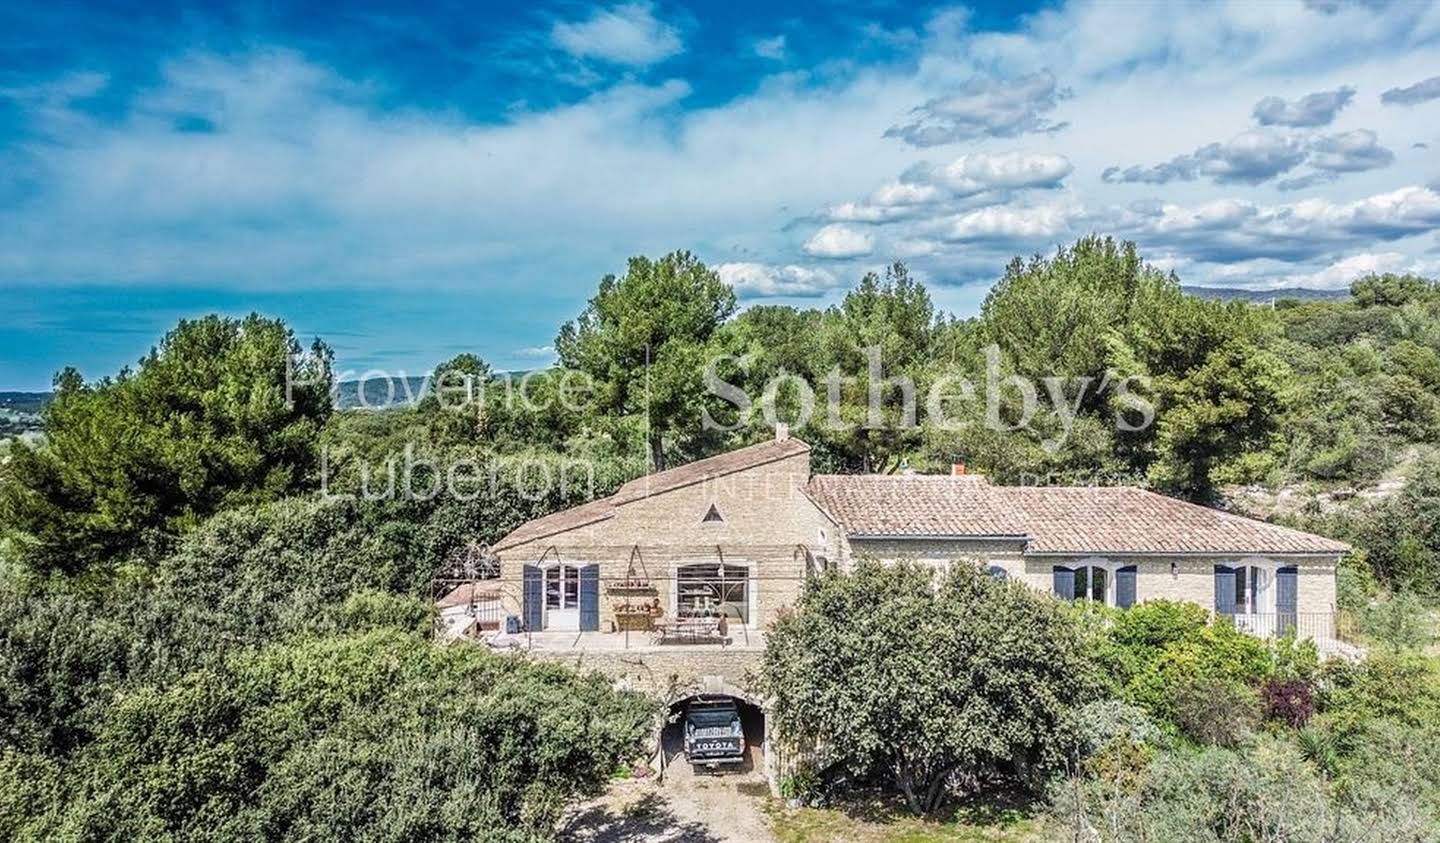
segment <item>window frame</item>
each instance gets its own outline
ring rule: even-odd
[[[743,577],[736,578],[735,582],[744,588],[744,600],[720,600],[719,605],[743,603],[745,617],[737,618],[727,615],[727,619],[732,622],[739,622],[747,629],[758,628],[757,605],[757,593],[756,564],[750,560],[720,560],[711,558],[677,561],[671,564],[671,585],[668,603],[671,617],[680,617],[682,605],[680,592],[683,581],[687,579],[685,569],[702,566],[717,567],[744,571]],[[719,579],[728,587],[729,583],[723,575]],[[704,582],[705,578],[691,576],[690,580],[699,579]]]
[[[1112,608],[1117,608],[1118,596],[1117,573],[1121,568],[1136,567],[1136,593],[1134,602],[1138,605],[1141,601],[1138,585],[1139,564],[1127,561],[1119,561],[1103,557],[1086,557],[1069,564],[1056,564],[1071,571],[1074,575],[1074,580],[1078,585],[1081,570],[1100,570],[1104,572],[1104,596],[1102,600],[1095,600],[1093,596],[1093,576],[1087,578],[1085,598],[1072,596],[1066,602],[1078,602],[1082,600]]]

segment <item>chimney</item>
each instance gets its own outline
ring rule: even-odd
[[[964,476],[966,473],[966,465],[962,462],[952,463],[952,470],[951,472],[952,476]]]
[[[786,442],[789,438],[789,429],[788,424],[779,421],[775,426],[775,442]]]

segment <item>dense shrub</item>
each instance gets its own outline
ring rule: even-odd
[[[334,839],[525,840],[548,831],[566,801],[599,785],[619,763],[631,760],[652,723],[653,709],[638,696],[613,692],[604,680],[580,678],[568,669],[492,654],[471,645],[437,647],[423,637],[380,629],[366,634],[269,646],[187,675],[173,685],[134,689],[107,712],[96,740],[78,755],[63,803],[45,805],[45,793],[9,791],[10,804],[28,799],[27,820],[0,819],[23,834],[72,836],[88,839]]]
[[[1302,639],[1291,633],[1267,641],[1272,664],[1273,679],[1312,681],[1320,671],[1320,661],[1317,647],[1313,639]]]
[[[1434,660],[1417,654],[1375,651],[1360,665],[1337,661],[1327,662],[1319,678],[1317,704],[1321,725],[1334,733],[1342,751],[1348,752],[1354,748],[1367,724],[1380,719],[1418,728],[1431,723],[1440,723],[1440,672]]]
[[[1248,752],[1216,748],[1194,753],[1164,752],[1156,754],[1124,788],[1099,779],[1055,783],[1050,797],[1056,822],[1073,830],[1076,839],[1115,841],[1151,840],[1209,842],[1239,840],[1323,841],[1329,829],[1325,788],[1310,766],[1292,749],[1279,742],[1265,742]]]
[[[1382,645],[1398,649],[1420,650],[1427,646],[1434,640],[1433,623],[1429,610],[1416,594],[1406,593],[1371,602],[1360,613],[1361,629],[1365,635]]]
[[[1304,726],[1315,712],[1315,692],[1312,684],[1304,679],[1276,679],[1267,680],[1262,686],[1261,693],[1266,718],[1278,721],[1292,728],[1298,729]]]
[[[763,669],[780,731],[796,742],[822,748],[828,762],[858,777],[879,779],[903,793],[913,810],[933,809],[945,794],[947,784],[960,780],[973,788],[996,776],[1030,785],[1038,772],[1056,769],[1071,754],[1076,740],[1072,709],[1086,694],[1087,665],[1075,626],[1054,601],[1019,584],[998,582],[970,565],[959,565],[937,588],[928,570],[908,565],[888,566],[863,561],[852,574],[827,574],[808,582],[795,612],[777,621],[769,636]]]
[[[1210,622],[1209,613],[1196,605],[1156,600],[1142,604],[1118,615],[1109,634],[1125,676],[1124,697],[1161,721],[1177,722],[1177,695],[1182,684],[1213,681],[1226,685],[1254,686],[1274,671],[1274,658],[1263,641],[1239,631],[1226,621]]]
[[[1172,712],[1174,722],[1186,736],[1199,743],[1213,746],[1234,747],[1251,734],[1260,719],[1260,701],[1256,692],[1241,683],[1221,678],[1190,677],[1182,680],[1175,686]]]
[[[74,595],[44,590],[23,590],[13,581],[0,580],[0,750],[13,749],[29,752],[64,753],[89,740],[96,718],[126,677],[128,630],[123,621],[98,609],[93,602]]]

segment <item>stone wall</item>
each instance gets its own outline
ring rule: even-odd
[[[528,564],[562,562],[600,565],[602,631],[614,620],[616,606],[657,600],[667,616],[675,612],[676,596],[673,592],[677,569],[684,564],[724,562],[749,568],[749,629],[762,629],[784,608],[794,604],[807,571],[806,553],[838,560],[842,554],[842,533],[801,490],[809,475],[808,454],[800,454],[714,479],[618,503],[611,518],[503,550],[499,585],[506,614],[521,614],[523,567]],[[608,588],[626,577],[632,558],[655,588],[643,594],[618,594]],[[707,522],[703,519],[713,505],[723,520]]]
[[[1023,556],[1021,542],[997,540],[893,540],[851,539],[854,554],[870,556],[885,561],[911,560],[942,570],[957,561],[1004,568],[1011,577],[1047,594],[1053,590],[1053,567],[1060,566],[1100,565],[1111,568],[1133,564],[1137,569],[1137,601],[1160,599],[1192,602],[1208,609],[1214,606],[1214,565],[1251,565],[1272,569],[1283,566],[1297,567],[1297,611],[1302,614],[1333,614],[1336,596],[1336,559],[1324,556],[1270,557],[1251,555],[1177,556]]]
[[[763,656],[763,649],[689,649],[678,646],[667,650],[562,652],[557,651],[531,652],[529,657],[568,665],[582,671],[599,672],[613,679],[620,687],[641,692],[663,702],[669,702],[704,690],[708,677],[712,677],[742,692],[753,701],[763,699],[757,683]]]

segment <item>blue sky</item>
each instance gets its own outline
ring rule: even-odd
[[[73,364],[93,378],[134,360],[179,317],[212,311],[273,313],[335,345],[342,370],[420,371],[465,349],[508,369],[544,364],[558,324],[578,313],[600,277],[633,254],[692,249],[735,284],[744,302],[828,303],[867,270],[901,258],[926,280],[943,308],[972,313],[1011,255],[1044,252],[1094,230],[1137,240],[1151,260],[1197,285],[1342,287],[1365,270],[1440,271],[1440,5],[1408,2],[1084,3],[958,6],[897,3],[451,3],[414,13],[408,4],[18,3],[0,6],[0,390],[44,388],[55,369]]]

